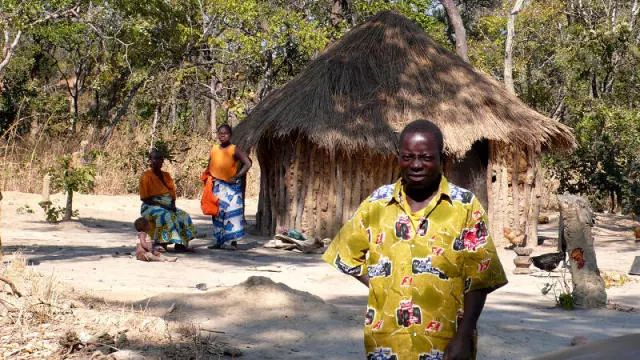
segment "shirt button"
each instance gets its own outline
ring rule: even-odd
[[[417,336],[416,331],[415,333],[414,331],[413,336]]]
[[[414,243],[413,245],[412,243],[411,247],[415,247]]]

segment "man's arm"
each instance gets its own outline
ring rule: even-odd
[[[465,360],[471,358],[473,337],[477,326],[477,322],[483,309],[489,289],[481,289],[470,291],[464,295],[464,313],[455,335],[448,345],[445,351],[445,360]]]
[[[353,277],[357,279],[357,280],[363,284],[368,288],[369,288],[369,278],[368,274],[363,274],[365,275],[358,276],[354,275]]]

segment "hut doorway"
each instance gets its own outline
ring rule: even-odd
[[[445,168],[445,175],[450,182],[473,192],[486,210],[488,208],[487,179],[487,170],[489,158],[489,145],[487,140],[479,140],[474,143],[469,151],[462,157],[458,159],[450,159],[446,161]]]

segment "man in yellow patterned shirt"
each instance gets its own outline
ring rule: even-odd
[[[362,203],[350,221],[344,225],[323,256],[324,260],[346,274],[354,276],[369,288],[369,297],[365,320],[365,348],[368,360],[450,360],[475,359],[476,325],[488,293],[506,284],[507,280],[488,230],[486,213],[476,197],[469,191],[448,183],[442,174],[443,148],[442,133],[435,124],[425,120],[417,120],[406,126],[400,136],[399,166],[401,170],[401,179],[394,184],[381,187]]]

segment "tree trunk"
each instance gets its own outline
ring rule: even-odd
[[[67,193],[66,203],[65,212],[63,219],[63,221],[66,221],[71,220],[73,213],[72,207],[73,195],[73,191],[67,189],[66,193]]]
[[[515,90],[513,80],[513,39],[515,35],[515,22],[517,14],[523,9],[524,0],[515,0],[514,5],[509,15],[507,25],[507,33],[505,49],[504,72],[504,82],[507,89],[510,93],[515,94]]]
[[[102,144],[106,144],[110,138],[113,132],[119,121],[127,112],[131,102],[139,90],[146,81],[146,79],[143,79],[132,87],[129,91],[122,105],[118,111],[114,115],[111,120],[108,128],[105,135],[102,140]]]
[[[159,119],[159,112],[160,106],[161,105],[157,104],[154,111],[154,115],[151,132],[151,139],[149,151],[153,149],[155,142],[156,132]]]
[[[271,84],[272,78],[274,74],[273,64],[273,60],[271,51],[267,51],[266,58],[266,63],[264,71],[264,75],[258,84],[258,88],[257,92],[259,101],[263,100],[271,89]]]
[[[73,109],[71,124],[70,129],[71,133],[75,133],[76,129],[77,122],[79,117],[79,104],[78,106],[79,98],[79,92],[77,87],[76,87],[72,96],[72,105]]]
[[[469,62],[467,46],[466,31],[462,19],[454,1],[452,0],[441,0],[441,2],[446,11],[451,27],[454,29],[455,37],[456,52],[464,61]]]
[[[217,128],[216,119],[217,105],[215,100],[216,94],[217,79],[213,75],[210,80],[210,88],[211,98],[209,99],[210,111],[209,117],[210,129],[210,136],[213,137],[216,132]]]
[[[2,60],[0,63],[0,79],[3,70],[8,64],[14,52],[14,51],[18,44],[22,34],[22,32],[18,31],[13,41],[10,43],[10,35],[8,30],[4,30],[5,45],[2,54]]]
[[[559,244],[565,245],[569,258],[571,277],[573,284],[573,297],[575,305],[580,308],[598,308],[606,306],[607,298],[604,283],[598,268],[592,232],[593,220],[593,214],[588,201],[584,198],[573,195],[559,195],[560,217]]]

